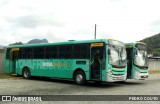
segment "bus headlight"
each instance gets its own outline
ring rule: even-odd
[[[111,74],[112,74],[112,72],[110,68],[108,68],[108,73]]]
[[[135,73],[140,74],[140,72],[136,70],[135,69]]]

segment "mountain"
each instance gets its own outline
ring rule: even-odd
[[[14,42],[16,43],[9,44],[9,46],[16,45],[22,45],[24,43],[20,42]]]
[[[46,39],[41,39],[43,40],[37,39],[33,39],[31,40],[26,44],[30,44],[41,43],[48,43],[48,40]]]
[[[140,41],[146,43],[148,45],[147,49],[148,47],[148,52],[149,54],[153,54],[153,56],[160,56],[160,33],[155,35],[154,35],[150,37],[146,38]]]

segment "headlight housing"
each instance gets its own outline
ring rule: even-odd
[[[111,74],[112,74],[112,72],[110,68],[108,68],[108,73]]]

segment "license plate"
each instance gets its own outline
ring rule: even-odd
[[[118,79],[121,79],[123,77],[119,76],[118,75]]]

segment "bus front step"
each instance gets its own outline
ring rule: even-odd
[[[100,75],[93,75],[92,78],[95,79],[99,79],[100,77]]]
[[[17,76],[17,74],[13,73],[15,74],[10,74],[13,76]]]
[[[99,79],[90,79],[93,81],[102,81]]]

